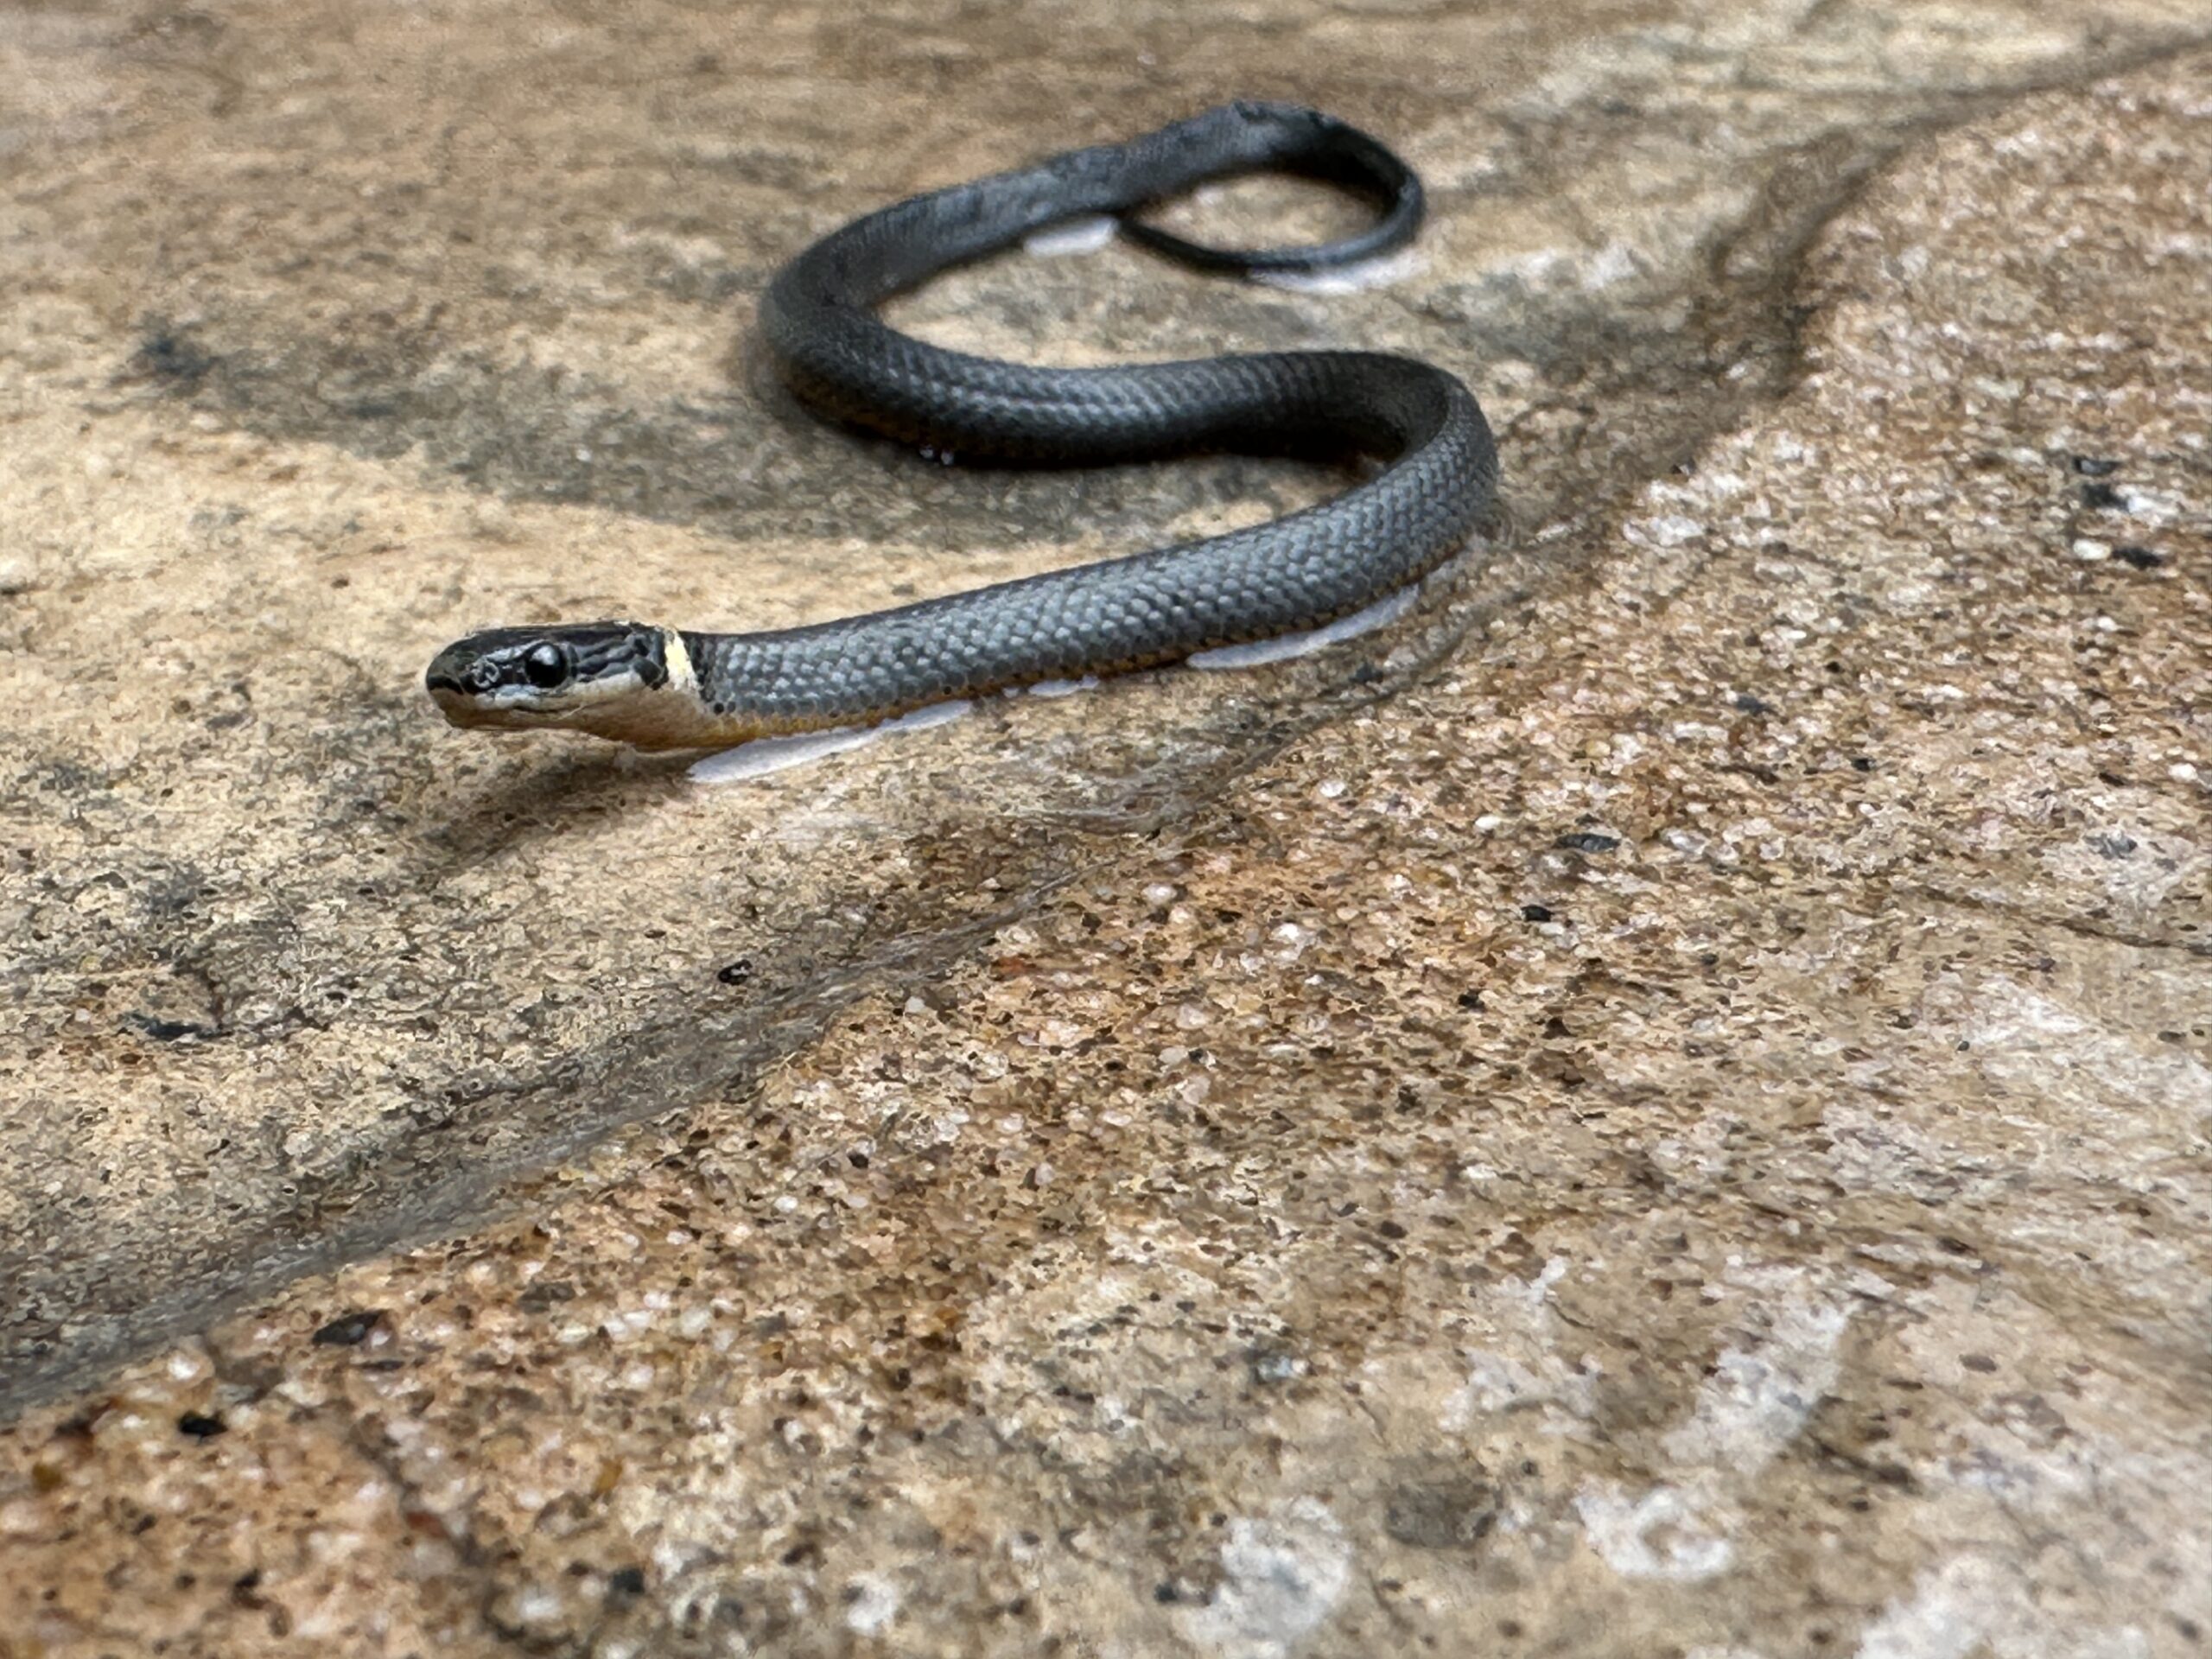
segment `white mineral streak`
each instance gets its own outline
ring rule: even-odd
[[[1814,1409],[1835,1384],[1848,1316],[1841,1301],[1800,1268],[1788,1268],[1739,1274],[1734,1288],[1756,1300],[1757,1313],[1745,1319],[1741,1341],[1724,1350],[1699,1389],[1690,1415],[1662,1440],[1675,1477],[1639,1490],[1611,1479],[1588,1482],[1574,1500],[1587,1541],[1610,1567],[1623,1577],[1694,1582],[1722,1573],[1734,1562],[1738,1497],[1798,1436]]]
[[[1184,1615],[1183,1628],[1195,1644],[1227,1659],[1279,1659],[1326,1620],[1351,1583],[1353,1552],[1332,1510],[1317,1498],[1300,1496],[1265,1516],[1234,1516],[1220,1554],[1221,1578],[1210,1602]]]

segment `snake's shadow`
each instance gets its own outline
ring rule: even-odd
[[[450,811],[423,836],[422,855],[425,867],[432,871],[473,865],[496,855],[515,852],[556,835],[573,836],[580,826],[649,809],[677,792],[696,753],[641,754],[601,745],[591,750],[547,755],[518,769],[505,771],[474,791],[456,791]]]

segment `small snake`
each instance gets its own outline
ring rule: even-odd
[[[1021,464],[1102,464],[1202,450],[1385,458],[1383,468],[1329,501],[1249,529],[817,625],[748,633],[711,633],[627,622],[490,629],[441,651],[426,672],[427,690],[454,726],[575,729],[652,749],[725,747],[766,735],[872,722],[926,705],[1013,687],[1167,664],[1210,648],[1311,629],[1358,610],[1432,570],[1465,539],[1496,494],[1496,449],[1477,401],[1452,374],[1403,356],[1338,351],[1272,353],[1090,369],[1029,366],[938,348],[891,329],[873,315],[891,296],[1075,216],[1116,215],[1123,235],[1188,265],[1230,273],[1308,272],[1377,257],[1414,237],[1424,207],[1417,176],[1378,141],[1329,116],[1292,106],[1240,101],[1120,144],[1068,151],[1023,168],[913,197],[859,219],[805,249],[775,276],[760,310],[760,334],[779,375],[798,397],[827,416],[961,458]],[[1319,247],[1234,251],[1192,243],[1131,214],[1205,181],[1268,168],[1323,179],[1372,200],[1382,216],[1363,233]]]

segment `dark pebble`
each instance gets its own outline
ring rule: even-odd
[[[2084,507],[2100,510],[2124,510],[2126,500],[2112,485],[2103,482],[2093,482],[2081,486],[2080,495]]]
[[[541,1314],[550,1311],[556,1305],[575,1300],[576,1294],[575,1287],[568,1281],[540,1280],[533,1282],[517,1297],[516,1306],[524,1313]]]
[[[2149,570],[2163,565],[2166,561],[2164,556],[2141,545],[2131,544],[2115,548],[2113,556],[2139,570]]]
[[[156,326],[147,334],[134,357],[135,365],[142,372],[190,385],[195,384],[215,366],[216,359],[181,333]]]
[[[1574,832],[1557,837],[1554,845],[1558,849],[1591,853],[1605,853],[1617,849],[1620,844],[1620,838],[1593,832]]]
[[[187,1412],[177,1419],[177,1427],[182,1433],[203,1440],[222,1434],[226,1431],[226,1426],[219,1417],[195,1412]]]
[[[1754,695],[1747,694],[1739,694],[1733,698],[1733,706],[1738,711],[1754,715],[1764,715],[1773,712],[1772,706]]]
[[[1529,904],[1521,906],[1521,913],[1524,920],[1539,923],[1553,921],[1554,913],[1549,907],[1538,904]]]
[[[154,1040],[165,1043],[211,1039],[220,1034],[213,1028],[194,1023],[161,1019],[143,1014],[133,1014],[128,1021],[144,1035]]]
[[[741,957],[721,968],[716,974],[717,980],[723,984],[734,986],[744,983],[753,976],[755,970],[753,960],[748,957]]]
[[[313,1332],[310,1341],[314,1345],[340,1347],[359,1345],[386,1318],[383,1310],[358,1310],[346,1314],[326,1324]]]
[[[1459,994],[1457,999],[1457,1004],[1461,1009],[1472,1012],[1484,1012],[1484,1005],[1479,990],[1469,989]]]
[[[2070,465],[2075,473],[2087,477],[2101,478],[2111,475],[2120,470],[2120,463],[2115,460],[2074,454],[2070,458]]]

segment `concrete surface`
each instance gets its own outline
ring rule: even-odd
[[[2188,8],[1252,8],[1201,28],[1179,10],[833,16],[633,9],[20,12],[2,23],[0,397],[6,855],[0,1375],[19,1417],[0,1446],[0,1652],[349,1652],[2187,1655],[2212,1627],[2208,1443],[2207,433],[2212,430],[2212,60],[2184,50]],[[1392,289],[1331,297],[1201,285],[1129,255],[994,264],[907,302],[938,338],[1062,359],[1349,340],[1417,350],[1467,374],[1503,431],[1514,518],[1460,589],[1389,637],[1244,682],[1171,675],[985,715],[750,787],[707,791],[594,747],[488,745],[438,728],[413,682],[430,649],[474,621],[627,610],[703,625],[818,615],[1280,510],[1326,481],[1241,461],[1065,477],[948,474],[817,428],[760,388],[740,349],[746,297],[789,248],[870,200],[1242,92],[1309,97],[1398,137],[1437,194],[1421,268]],[[1322,208],[1257,186],[1202,209],[1231,227]]]

